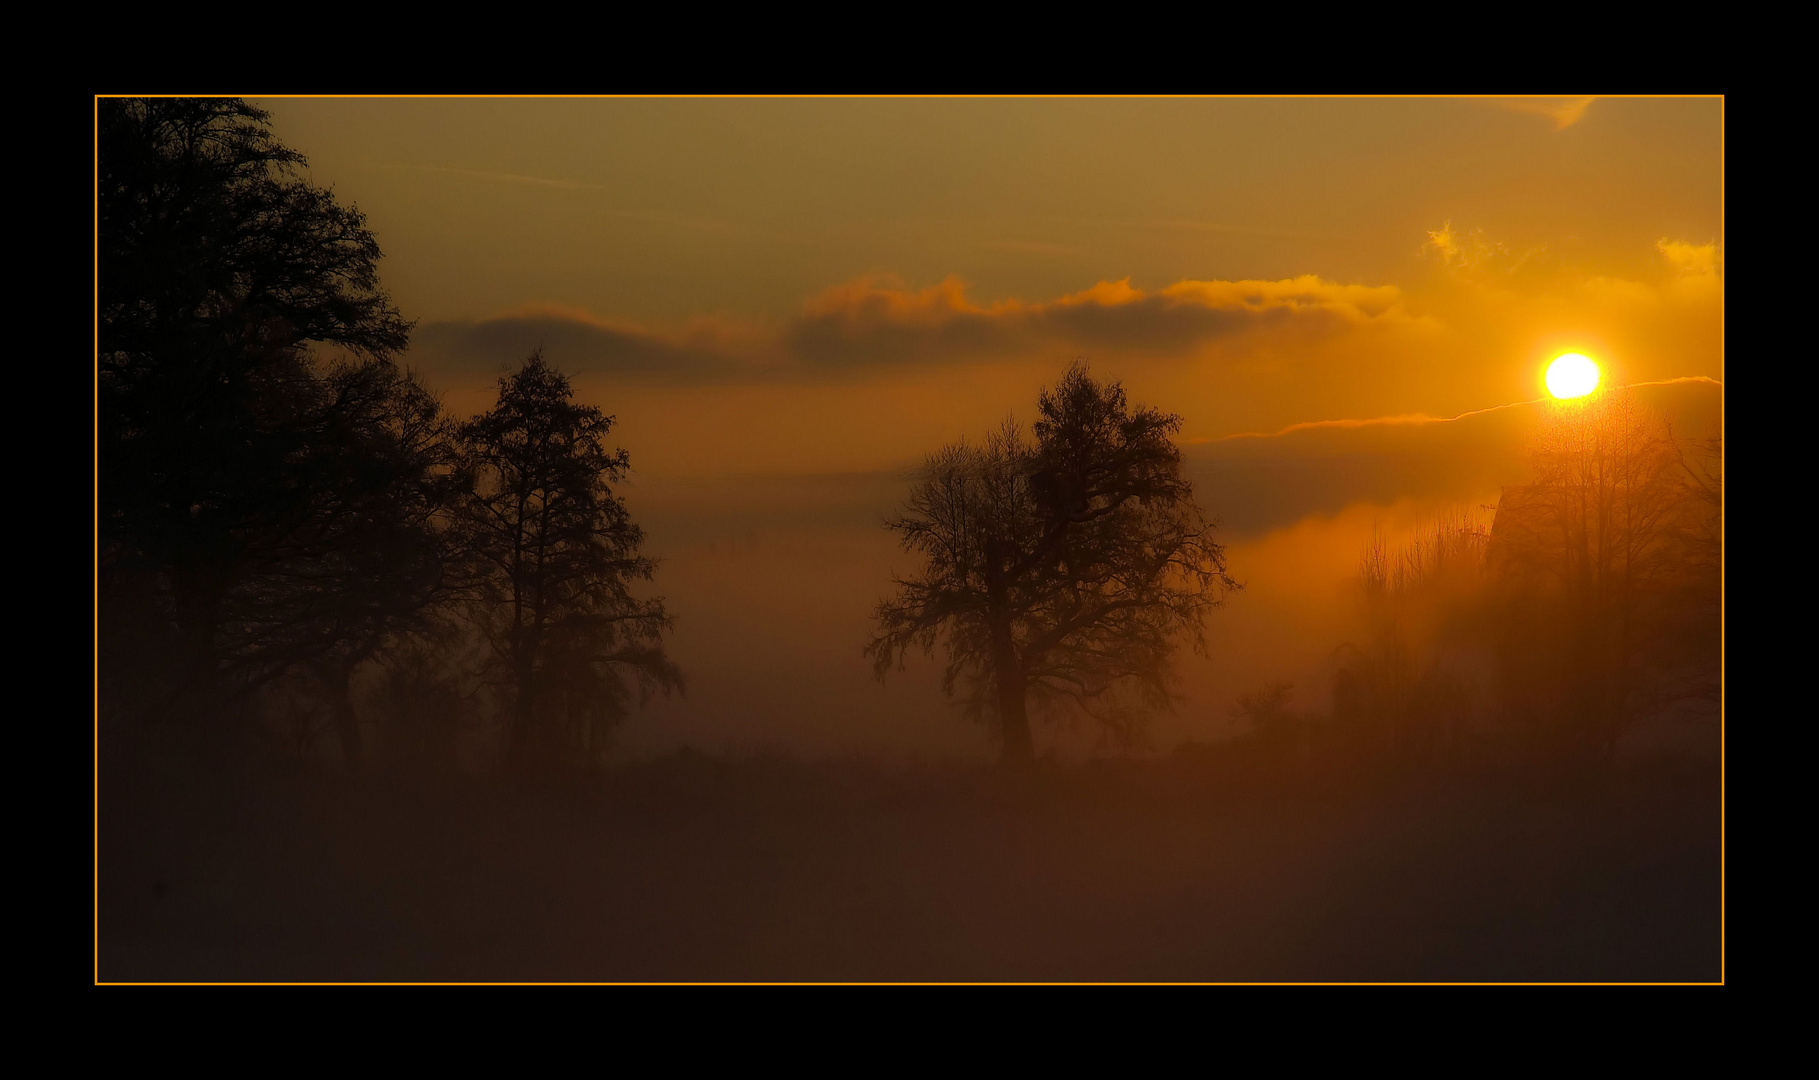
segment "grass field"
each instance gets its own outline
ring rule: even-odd
[[[1569,780],[1453,776],[1395,783],[1234,781],[1219,761],[1104,762],[1009,773],[995,769],[749,757],[732,761],[686,753],[583,780],[523,787],[471,778],[352,777],[288,768],[204,784],[176,773],[116,786],[102,807],[98,968],[101,981],[172,980],[686,980],[1141,981],[1420,980],[1717,981],[1721,976],[1720,796],[1715,767],[1660,764]]]

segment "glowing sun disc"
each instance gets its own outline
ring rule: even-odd
[[[1565,353],[1553,360],[1546,369],[1545,382],[1547,389],[1554,397],[1563,399],[1585,396],[1597,388],[1601,375],[1598,365],[1588,357],[1578,353]]]

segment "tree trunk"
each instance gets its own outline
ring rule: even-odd
[[[1015,645],[1002,546],[995,538],[986,542],[986,569],[987,611],[994,683],[997,695],[1002,743],[1002,759],[1005,763],[1018,764],[1034,760],[1033,741],[1027,716],[1024,670]]]
[[[362,766],[364,758],[364,739],[351,698],[351,674],[359,662],[348,655],[331,654],[319,657],[309,663],[308,668],[328,697],[335,730],[342,747],[345,762],[350,770],[357,770]]]
[[[362,765],[364,757],[363,735],[351,699],[349,674],[346,669],[337,667],[337,680],[332,688],[335,719],[347,766],[352,770],[358,770]]]
[[[516,679],[517,685],[514,706],[515,710],[512,753],[515,760],[522,764],[526,760],[530,747],[535,706],[534,663],[520,661],[517,665]]]
[[[1024,689],[1021,677],[1001,681],[998,694],[1003,748],[1003,761],[1008,764],[1023,764],[1034,760],[1033,738],[1027,715]]]
[[[210,722],[217,719],[224,695],[216,650],[216,642],[225,587],[219,575],[191,567],[179,567],[172,573],[172,590],[178,625],[178,635],[183,644],[183,662],[171,704],[194,709]]]
[[[1033,739],[1027,715],[1025,678],[1012,639],[1008,620],[995,620],[992,629],[993,661],[1001,730],[1003,761],[1010,764],[1021,764],[1034,760]]]

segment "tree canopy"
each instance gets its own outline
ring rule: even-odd
[[[643,535],[610,485],[624,480],[630,462],[624,450],[605,446],[614,418],[574,400],[570,381],[535,353],[517,372],[501,377],[496,405],[461,427],[466,470],[476,481],[464,498],[460,520],[476,586],[472,611],[512,696],[514,752],[520,756],[539,740],[597,750],[608,728],[622,717],[630,695],[682,689],[682,674],[661,648],[661,636],[673,623],[661,599],[640,599],[631,592],[634,582],[651,579],[657,562],[639,553]]]
[[[407,344],[410,328],[377,282],[378,245],[360,213],[298,175],[305,159],[270,133],[267,113],[236,99],[170,98],[97,101],[97,523],[104,604],[129,607],[176,630],[184,682],[251,684],[332,653],[364,657],[376,639],[422,615],[442,576],[433,520],[447,503],[452,469],[439,403],[390,359]]]
[[[1181,420],[1152,408],[1132,407],[1119,383],[1100,384],[1078,363],[1039,396],[1033,437],[1011,421],[979,445],[953,444],[930,456],[901,513],[886,523],[925,563],[919,576],[895,579],[896,592],[876,607],[877,634],[866,648],[881,678],[913,649],[948,651],[943,689],[960,695],[975,716],[995,710],[1005,758],[1017,761],[1034,754],[1027,705],[1075,707],[1102,722],[1115,739],[1134,739],[1141,710],[1171,703],[1171,654],[1181,638],[1203,650],[1203,617],[1239,585],[1226,574],[1225,553],[1181,472],[1179,452],[1171,440]]]

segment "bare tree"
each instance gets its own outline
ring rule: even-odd
[[[1510,681],[1517,696],[1546,698],[1528,710],[1606,758],[1614,751],[1616,740],[1643,715],[1675,696],[1671,657],[1677,641],[1698,628],[1685,622],[1682,588],[1701,563],[1715,563],[1715,553],[1701,544],[1714,533],[1704,512],[1718,489],[1713,475],[1690,471],[1666,421],[1639,406],[1627,391],[1612,391],[1581,402],[1557,404],[1531,454],[1535,483],[1505,490],[1498,509],[1489,555],[1508,592],[1505,624],[1530,629],[1505,643],[1509,662],[1525,668],[1542,663],[1552,669],[1547,679],[1523,675]]]
[[[1392,549],[1382,531],[1374,531],[1364,547],[1359,574],[1363,602],[1361,636],[1336,648],[1333,693],[1334,734],[1348,743],[1348,752],[1355,760],[1388,754],[1405,764],[1418,764],[1461,751],[1473,695],[1463,668],[1473,667],[1470,643],[1479,622],[1489,530],[1467,511],[1456,508],[1441,512],[1428,527],[1411,540]]]
[[[1663,605],[1667,620],[1664,665],[1670,675],[1665,681],[1669,695],[1716,704],[1722,696],[1722,664],[1724,487],[1723,436],[1715,432],[1700,438],[1677,442],[1679,509],[1669,533],[1676,569]]]
[[[1011,422],[977,446],[961,442],[931,455],[901,514],[886,523],[925,564],[918,577],[895,579],[896,593],[876,607],[879,631],[866,648],[880,679],[914,647],[931,656],[939,643],[947,649],[944,690],[961,696],[974,716],[995,710],[1005,759],[1017,762],[1034,756],[1027,704],[1077,706],[1126,738],[1133,732],[1131,713],[1119,691],[1132,691],[1143,707],[1167,706],[1172,701],[1170,656],[1180,637],[1204,650],[1203,617],[1239,585],[1227,575],[1224,554],[1181,472],[1179,452],[1171,440],[1181,420],[1150,408],[1131,408],[1119,383],[1100,384],[1078,363],[1040,397],[1032,438]]]

